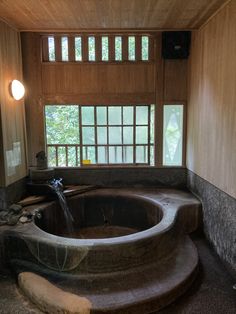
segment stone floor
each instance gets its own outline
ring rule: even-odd
[[[231,278],[203,236],[199,235],[194,235],[192,238],[199,251],[200,263],[200,271],[197,279],[189,291],[174,303],[159,312],[161,314],[236,314],[236,291],[232,287],[235,282]],[[0,314],[37,314],[42,313],[23,296],[21,294],[17,288],[13,277],[0,274]],[[136,313],[140,314],[144,313]]]

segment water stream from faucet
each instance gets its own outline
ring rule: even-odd
[[[74,230],[73,225],[74,220],[71,213],[69,208],[67,202],[66,198],[63,192],[63,186],[61,182],[61,179],[53,179],[50,183],[50,185],[55,192],[57,196],[59,203],[63,211],[65,219],[67,229],[69,233],[69,234],[73,234]]]

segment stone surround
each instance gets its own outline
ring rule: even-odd
[[[204,232],[209,241],[212,243],[214,248],[227,267],[231,274],[236,278],[236,199],[235,199],[213,185],[192,172],[188,170],[187,181],[187,185],[190,191],[196,195],[201,200],[203,208],[203,224]]]
[[[151,186],[162,187],[185,188],[186,184],[187,170],[184,168],[156,168],[152,167],[132,168],[111,168],[107,167],[101,168],[85,168],[55,168],[55,178],[63,178],[63,184],[95,185],[112,187],[131,186]],[[30,180],[29,178],[24,178],[6,187],[0,187],[0,211],[5,210],[13,203],[17,202],[25,196],[26,192],[26,182]]]
[[[175,168],[171,167],[172,168],[137,167],[109,168],[88,168],[85,167],[81,168],[55,168],[55,177],[58,178],[62,177],[65,184],[92,185],[96,185],[110,187],[117,187],[132,186],[137,187],[150,186],[161,187],[186,188],[186,184],[187,172],[186,168],[179,167]]]
[[[191,193],[175,189],[148,188],[119,188],[97,189],[89,191],[80,196],[75,195],[67,199],[76,224],[76,214],[83,220],[79,209],[87,211],[86,222],[90,223],[89,214],[91,208],[96,214],[97,225],[101,224],[105,227],[98,214],[101,209],[105,210],[105,220],[109,216],[113,224],[122,223],[124,218],[131,216],[133,209],[135,216],[137,211],[144,214],[125,221],[141,227],[140,232],[121,237],[98,239],[79,239],[57,236],[55,232],[50,233],[43,221],[42,228],[46,227],[46,232],[32,221],[26,224],[19,223],[15,226],[10,227],[3,233],[6,259],[17,274],[24,272],[34,272],[47,279],[58,288],[89,300],[92,305],[92,313],[134,314],[149,313],[162,308],[172,302],[187,290],[191,285],[197,274],[198,266],[198,257],[197,250],[185,232],[196,230],[199,219],[198,214],[201,209],[201,204]],[[37,209],[41,214],[39,221],[45,217],[49,220],[49,226],[59,214],[59,207],[55,208],[57,214],[52,214],[50,208],[56,202],[51,202],[43,204],[30,206],[27,210]],[[53,299],[48,303],[47,297],[38,298],[38,293],[34,288],[27,284],[27,291],[36,291],[30,299],[39,305],[54,308],[57,301]],[[104,208],[104,201],[109,200],[112,207]],[[69,311],[66,304],[66,312],[73,314],[78,312]],[[142,229],[147,222],[148,229]],[[77,204],[82,204],[80,209]]]
[[[6,210],[10,205],[16,202],[17,202],[25,196],[26,192],[26,178],[24,178],[6,187],[0,187],[0,211],[2,210]]]

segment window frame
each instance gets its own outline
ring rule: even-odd
[[[124,63],[150,63],[154,62],[154,47],[155,35],[151,33],[145,33],[147,32],[139,33],[134,32],[130,33],[124,32],[125,33],[119,32],[109,33],[103,32],[95,33],[78,32],[80,33],[68,34],[63,33],[47,34],[41,34],[41,63],[58,64],[67,64],[71,63],[76,64],[85,64],[83,63],[94,64],[99,63],[106,64],[113,63],[117,64]],[[88,37],[95,37],[95,60],[89,60]],[[75,53],[75,37],[81,37],[82,60],[76,60]],[[62,51],[61,40],[64,36],[68,38],[68,60],[62,60]],[[135,37],[135,60],[129,60],[129,48],[128,41],[129,37]],[[108,37],[108,60],[102,60],[102,37]],[[116,60],[115,45],[115,37],[121,37],[121,50],[122,60]],[[148,37],[148,60],[142,59],[142,37]],[[54,52],[55,60],[50,60],[49,53],[50,55],[49,49],[48,38],[54,38]]]
[[[161,135],[161,143],[162,143],[161,147],[161,151],[159,152],[160,162],[157,162],[158,169],[159,168],[186,168],[186,156],[187,142],[186,144],[187,136],[187,102],[185,101],[163,101],[161,105],[161,130],[159,139]],[[182,146],[182,164],[180,165],[164,165],[163,162],[163,156],[164,138],[163,134],[164,124],[164,106],[168,106],[169,105],[183,105],[183,127]]]
[[[77,147],[80,151],[80,159],[83,155],[82,150],[86,147],[95,147],[96,160],[98,160],[97,153],[97,148],[101,146],[113,147],[113,146],[122,147],[133,147],[133,162],[136,158],[136,148],[140,146],[141,147],[147,147],[147,162],[118,163],[109,163],[109,159],[107,163],[92,163],[86,164],[81,161],[80,165],[72,166],[58,166],[58,152],[57,148],[56,149],[56,155],[57,165],[51,167],[58,168],[71,168],[73,169],[78,168],[89,167],[96,168],[129,167],[133,168],[142,167],[155,167],[155,104],[115,104],[99,104],[101,105],[93,104],[86,104],[81,105],[77,104],[44,104],[44,132],[45,150],[48,155],[48,147],[60,147],[65,147],[76,146],[76,162],[79,160],[77,156]],[[96,112],[96,107],[106,107],[107,117],[108,120],[108,107],[113,107],[117,106],[122,108],[122,117],[123,115],[123,107],[131,107],[135,108],[137,107],[148,106],[148,120],[147,124],[135,124],[136,120],[136,108],[133,112],[134,116],[133,125],[123,124],[123,122],[118,126],[122,128],[122,144],[97,144],[97,128],[102,126],[96,122],[96,117],[97,113],[94,113],[95,120],[94,126],[95,138],[96,139],[94,144],[82,144],[82,133],[80,132],[80,144],[47,144],[46,118],[45,107],[48,106],[61,106],[74,105],[79,107],[78,121],[82,121],[81,115],[82,107],[94,107],[94,112]],[[123,131],[124,127],[133,127],[133,135],[135,139],[135,133],[136,127],[145,126],[148,130],[148,136],[147,143],[139,143],[127,144],[123,144]],[[151,141],[151,109],[152,105],[154,109],[153,118],[153,141]],[[106,125],[103,126],[107,128],[107,136],[109,127],[115,127],[119,125],[109,125],[108,121]],[[79,123],[78,126],[80,131],[84,126],[88,127],[91,125],[86,125]],[[154,155],[153,160],[153,164],[151,164],[151,152],[152,146]],[[66,161],[68,164],[68,153],[66,148]],[[122,159],[123,157],[123,148],[122,150]]]

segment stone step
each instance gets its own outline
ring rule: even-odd
[[[88,300],[91,305],[91,313],[100,314],[100,313],[119,314],[144,314],[153,312],[158,310],[169,304],[186,291],[193,281],[197,273],[198,259],[198,255],[194,245],[188,236],[184,236],[176,249],[168,259],[164,259],[148,265],[144,265],[127,271],[93,275],[95,274],[77,275],[62,273],[58,273],[40,268],[27,262],[17,261],[12,261],[13,266],[18,272],[23,271],[36,271],[39,275],[44,277],[56,287],[79,297]],[[30,291],[35,289],[28,280],[27,285],[29,293],[25,292],[31,299],[34,303],[38,304],[37,297],[37,292],[32,299],[30,296]],[[51,298],[50,309],[57,303],[56,298]],[[78,313],[68,310],[64,313]],[[43,302],[41,296],[39,302]]]

